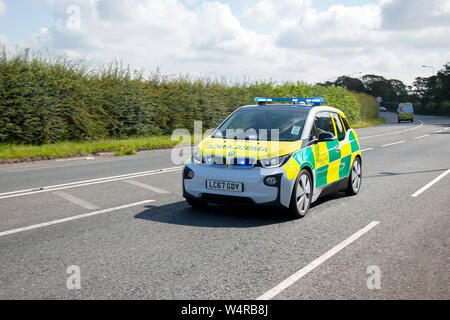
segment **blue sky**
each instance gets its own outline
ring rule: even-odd
[[[429,70],[419,67],[424,64],[433,65],[437,69],[450,60],[450,42],[441,40],[450,38],[450,0],[336,0],[208,0],[0,0],[0,42],[8,47],[31,48],[36,51],[64,54],[74,58],[84,57],[95,65],[120,60],[135,68],[158,69],[167,74],[186,74],[237,79],[248,78],[252,79],[297,80],[312,82],[329,80],[343,74],[374,73],[411,83],[415,77],[428,75]],[[80,28],[70,28],[69,23],[73,6],[80,9]]]

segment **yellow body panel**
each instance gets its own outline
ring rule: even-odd
[[[214,155],[218,156],[229,157],[231,152],[235,152],[231,157],[245,157],[259,159],[257,160],[272,158],[287,155],[299,150],[302,145],[302,140],[291,142],[277,142],[255,141],[251,141],[228,139],[207,138],[198,145],[198,151],[205,155]]]
[[[327,183],[329,184],[335,182],[339,180],[339,172],[341,159],[338,160],[333,162],[329,164],[328,168],[327,177]]]

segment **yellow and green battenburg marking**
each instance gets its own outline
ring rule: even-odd
[[[297,178],[298,174],[305,166],[316,172],[316,187],[320,187],[334,182],[349,176],[351,165],[354,159],[360,152],[360,148],[356,134],[352,129],[349,133],[349,141],[342,144],[340,151],[336,151],[336,147],[340,144],[336,141],[328,142],[322,142],[313,146],[300,150],[294,154],[284,167],[288,181]]]

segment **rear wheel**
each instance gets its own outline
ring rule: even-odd
[[[311,204],[313,192],[313,185],[312,178],[308,170],[303,169],[299,174],[294,188],[289,209],[294,218],[298,219],[304,217],[308,212]]]
[[[361,187],[362,177],[362,170],[361,161],[359,157],[356,157],[353,163],[350,176],[347,190],[347,194],[350,195],[355,195],[359,193]]]
[[[200,200],[191,198],[187,198],[186,200],[191,207],[196,208],[202,208],[206,207],[207,203],[207,202]]]

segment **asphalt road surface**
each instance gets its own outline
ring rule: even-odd
[[[248,208],[235,208],[213,205],[199,211],[190,208],[181,196],[181,169],[171,163],[169,150],[147,152],[131,157],[41,163],[0,168],[0,299],[341,299],[450,299],[450,293],[450,128],[450,118],[418,116],[416,122],[396,124],[395,114],[385,113],[388,121],[385,125],[358,130],[363,151],[363,186],[359,196],[349,197],[341,194],[324,198],[315,203],[306,218],[294,221],[279,210]],[[80,289],[67,289],[77,287],[77,269],[69,266],[78,266],[80,273]]]

